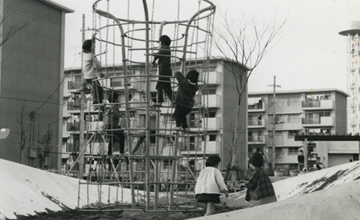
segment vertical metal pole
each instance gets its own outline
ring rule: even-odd
[[[272,136],[272,168],[275,172],[275,142],[275,123],[276,125],[275,116],[275,111],[276,95],[276,76],[274,76],[273,91],[273,99],[272,103],[273,111],[273,119]]]
[[[159,156],[160,152],[159,147],[160,149],[159,142],[160,138],[157,136],[159,132],[157,129],[158,128],[160,127],[160,116],[159,111],[156,111],[156,130],[155,136],[156,144],[156,150],[155,155]],[[159,165],[159,160],[155,160],[154,176],[154,180],[155,182],[159,182],[159,177],[160,175],[159,170],[160,172]],[[158,204],[158,202],[159,184],[155,184],[154,187],[155,195],[154,204],[154,208],[156,211]]]
[[[172,163],[172,174],[171,183],[174,183],[176,180],[176,175],[177,159],[176,160],[177,153],[179,142],[179,133],[181,132],[177,131],[175,142],[174,157],[171,159]],[[169,210],[173,209],[172,208],[173,203],[174,191],[175,186],[176,185],[172,184],[170,186],[170,191],[169,206]]]
[[[81,149],[79,149],[79,152],[82,152],[86,146],[85,144],[84,146],[84,130],[85,126],[84,119],[84,110],[85,100],[85,96],[83,88],[81,88],[80,97],[80,130],[79,137],[80,135],[79,141],[80,141],[79,145]],[[82,154],[78,156],[80,156],[79,163],[79,179],[82,179],[83,177],[84,161],[84,154]],[[85,14],[83,14],[82,19],[83,19],[82,26],[82,40],[81,44],[84,42],[85,38]],[[85,82],[84,81],[83,62],[83,54],[82,52],[81,59],[81,83]]]
[[[147,102],[146,109],[146,135],[145,162],[145,166],[146,171],[145,175],[146,181],[145,179],[146,189],[146,210],[149,210],[150,206],[150,183],[149,185],[150,179],[150,161],[149,157],[150,139],[149,120],[150,122],[149,109],[149,102]],[[144,73],[148,76],[146,82],[147,82],[146,89],[146,93],[148,100],[150,96],[150,79],[149,81],[150,74],[149,67],[150,69],[149,60],[149,21],[148,10],[146,0],[143,0],[143,4],[145,20],[145,46],[146,50],[145,63],[145,68],[146,73]]]
[[[307,138],[305,138],[303,143],[304,155],[304,166],[308,172],[308,155],[307,142],[308,144]]]

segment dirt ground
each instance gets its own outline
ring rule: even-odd
[[[118,206],[112,205],[111,207],[107,204],[102,204],[101,208],[95,204],[91,204],[91,207],[84,209],[73,210],[69,209],[59,212],[48,211],[47,213],[39,213],[34,216],[18,216],[17,220],[126,220],[176,220],[189,219],[204,216],[206,208],[206,205],[202,203],[197,203],[193,196],[180,196],[174,199],[174,211],[166,211],[168,204],[168,200],[166,197],[158,199],[159,209],[164,209],[160,211],[151,210],[147,212],[144,211],[145,205],[145,201],[142,197],[140,203],[135,206],[135,209],[132,209],[131,205],[123,205],[119,204]],[[227,206],[224,201],[223,203],[216,204],[215,213],[222,213],[240,209],[239,207],[235,208]]]
[[[155,220],[159,219],[164,220],[174,220],[189,219],[203,216],[205,213],[205,204],[198,204],[198,208],[194,210],[189,211],[179,210],[179,212],[145,212],[139,208],[139,211],[116,210],[106,209],[102,211],[94,210],[95,211],[83,210],[72,210],[60,212],[56,212],[40,213],[34,216],[18,216],[17,220],[126,220],[124,219],[131,220]],[[234,208],[228,207],[222,204],[216,205],[216,213],[229,212],[240,208]]]

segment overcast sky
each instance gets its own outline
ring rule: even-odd
[[[221,20],[221,16],[226,12],[230,19],[236,19],[244,16],[255,17],[258,22],[267,22],[275,19],[279,21],[286,18],[286,25],[279,37],[274,41],[274,45],[250,78],[249,87],[249,92],[273,90],[267,85],[272,85],[274,75],[276,75],[276,84],[282,86],[276,90],[313,89],[335,88],[347,92],[346,65],[346,37],[339,35],[338,32],[344,29],[346,24],[355,20],[360,20],[360,0],[299,0],[295,1],[283,0],[213,0],[217,7],[215,26]],[[93,23],[92,4],[96,1],[86,0],[52,0],[76,11],[66,16],[65,67],[72,68],[80,66],[81,37],[82,15],[86,16],[85,27],[92,27]],[[156,0],[155,14],[161,19],[161,15],[167,11],[166,7],[170,4],[176,8],[177,0]],[[188,11],[196,0],[181,0],[181,11]],[[141,0],[132,0],[131,14],[142,13],[142,9],[134,5]],[[115,0],[119,6],[119,13],[124,14],[123,9],[127,7],[127,0]],[[151,0],[147,3],[149,8],[153,5]],[[92,36],[89,31],[86,36]]]

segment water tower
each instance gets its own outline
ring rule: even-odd
[[[348,123],[347,128],[348,132],[355,134],[360,132],[360,41],[360,21],[354,21],[349,23],[345,29],[338,34],[348,37],[347,38],[347,92],[349,95],[347,111],[348,119]]]

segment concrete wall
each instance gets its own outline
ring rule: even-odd
[[[223,106],[222,110],[223,118],[223,147],[224,145],[223,154],[223,164],[227,165],[230,160],[231,154],[229,158],[229,151],[224,148],[232,148],[232,141],[233,137],[232,133],[234,129],[236,118],[236,109],[238,97],[238,92],[236,91],[236,87],[234,78],[232,74],[229,70],[229,68],[223,68],[223,74],[222,98]],[[247,166],[247,127],[247,87],[241,98],[240,112],[239,125],[240,125],[239,132],[237,151],[237,161],[241,169],[245,169]],[[224,65],[230,65],[230,63],[224,61]]]
[[[336,113],[335,118],[336,132],[339,133],[347,133],[347,117],[345,117],[343,116],[347,116],[347,101],[345,96],[344,95],[339,93],[335,93],[335,109]]]
[[[4,45],[1,48],[2,55],[1,60],[1,88],[0,119],[1,127],[7,127],[11,129],[9,137],[5,140],[0,140],[0,157],[9,160],[20,163],[18,146],[15,142],[19,140],[17,134],[20,130],[19,120],[21,109],[24,105],[24,128],[28,127],[31,111],[35,112],[34,134],[33,135],[35,143],[27,143],[24,152],[24,164],[36,166],[39,160],[35,159],[31,162],[28,158],[28,148],[30,145],[39,147],[38,141],[42,138],[49,126],[53,132],[53,136],[51,141],[52,149],[52,157],[51,164],[54,169],[57,165],[57,148],[59,137],[59,133],[58,122],[62,115],[60,111],[61,95],[60,85],[63,65],[63,28],[64,16],[63,12],[39,1],[35,0],[20,0],[16,2],[16,6],[10,18],[12,23],[19,25],[25,21],[30,21],[30,25],[17,33]],[[4,8],[11,7],[16,1],[11,0],[3,0]],[[8,26],[5,25],[2,33],[5,34],[8,30]],[[30,135],[28,130],[26,134],[27,139]]]

